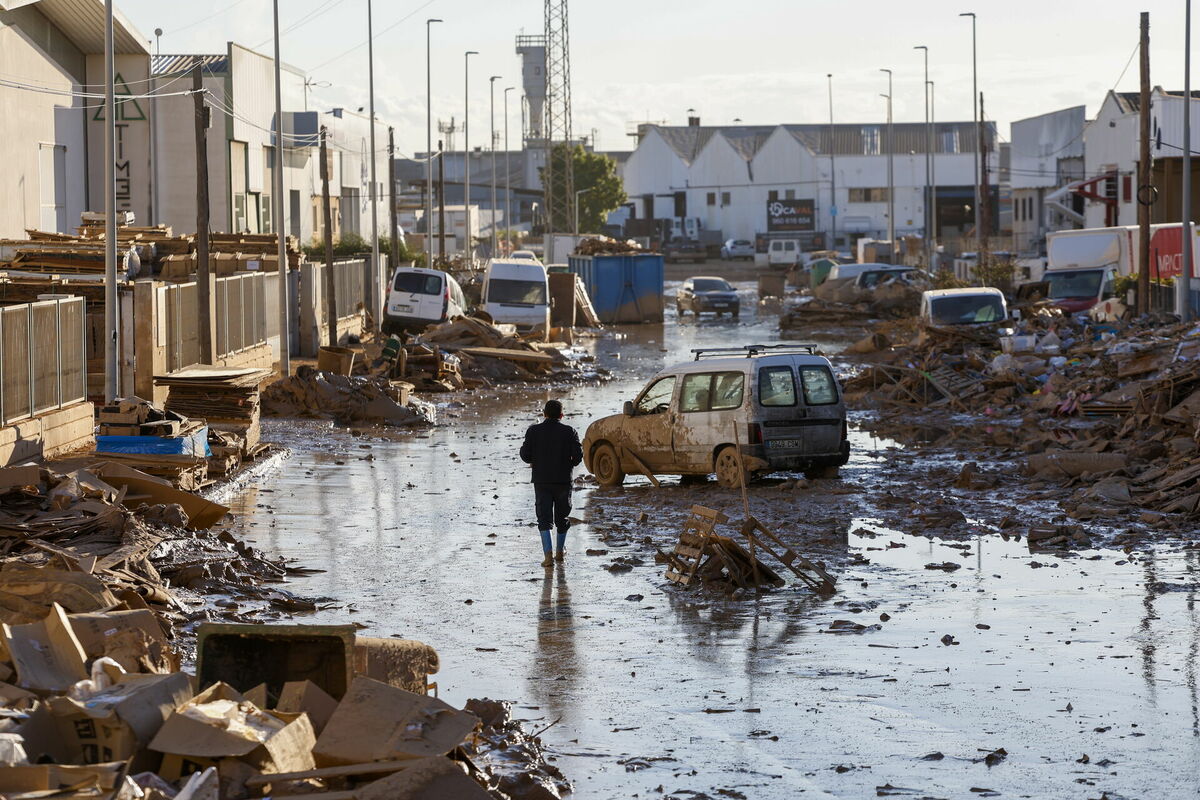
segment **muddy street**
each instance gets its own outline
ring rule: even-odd
[[[908,452],[895,443],[852,430],[853,454],[841,477],[796,488],[797,475],[775,475],[750,487],[750,510],[802,554],[825,563],[839,582],[836,596],[823,600],[798,584],[740,601],[668,585],[653,551],[673,545],[690,505],[703,504],[741,520],[741,496],[732,489],[630,477],[622,489],[600,489],[588,478],[578,482],[566,564],[543,571],[528,475],[515,450],[548,397],[563,399],[569,423],[582,432],[593,418],[617,412],[661,366],[690,359],[691,348],[778,341],[778,315],[755,313],[753,285],[741,282],[742,318],[677,321],[671,307],[665,324],[618,328],[586,344],[613,380],[567,387],[488,390],[439,397],[439,426],[427,431],[385,434],[293,419],[264,421],[264,436],[292,451],[257,482],[226,499],[238,521],[237,534],[256,548],[324,571],[288,584],[297,594],[328,599],[304,623],[356,623],[367,636],[418,638],[438,649],[440,696],[455,705],[483,696],[514,701],[516,714],[544,738],[579,797],[1101,797],[1188,797],[1200,786],[1200,704],[1195,675],[1200,654],[1200,550],[1183,545],[1036,554],[1000,527],[1006,514],[1028,522],[1055,514],[1050,504],[994,465],[995,485],[986,491],[954,488],[962,462],[953,452]],[[846,343],[821,337],[829,353]]]

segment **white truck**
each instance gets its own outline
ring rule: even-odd
[[[1060,231],[1047,235],[1047,262],[1043,278],[1049,285],[1048,298],[1069,314],[1086,312],[1099,302],[1116,297],[1115,283],[1118,277],[1138,273],[1140,232],[1137,226],[1115,227]],[[1157,224],[1150,227],[1150,276],[1152,280],[1174,278],[1181,274],[1183,231],[1181,224]],[[1200,241],[1196,237],[1196,228],[1192,223],[1193,252],[1200,255]],[[1193,258],[1192,277],[1199,275]]]

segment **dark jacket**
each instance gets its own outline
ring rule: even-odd
[[[532,483],[570,484],[572,469],[582,462],[582,450],[577,432],[572,428],[552,418],[528,427],[520,452],[521,459],[532,466]]]

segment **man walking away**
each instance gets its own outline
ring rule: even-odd
[[[534,485],[536,515],[544,553],[543,567],[551,567],[554,559],[551,542],[551,527],[557,528],[557,561],[563,561],[564,549],[569,522],[572,469],[582,462],[582,450],[577,433],[572,427],[562,424],[563,408],[558,400],[549,400],[544,407],[544,421],[528,427],[520,452],[521,459],[532,466],[532,481]]]

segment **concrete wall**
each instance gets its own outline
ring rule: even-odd
[[[6,144],[0,164],[0,238],[23,238],[26,227],[66,232],[73,231],[86,204],[87,170],[84,100],[0,86],[0,141]],[[0,74],[22,83],[44,86],[59,91],[80,91],[85,57],[33,7],[0,13]]]
[[[89,402],[82,402],[11,425],[0,427],[0,468],[30,461],[42,461],[58,457],[73,451],[94,446],[94,405]]]
[[[1136,161],[1138,134],[1138,114],[1122,112],[1110,92],[1093,121],[1088,124],[1085,130],[1085,176],[1090,178],[1111,170],[1117,171],[1119,185],[1121,175],[1134,174]],[[1102,227],[1106,225],[1104,203],[1088,200],[1085,209],[1085,227]],[[1118,190],[1118,201],[1116,225],[1136,224],[1136,206],[1134,202],[1124,203]]]
[[[176,234],[195,232],[197,203],[195,161],[194,101],[190,95],[148,100],[155,138],[154,193],[152,224],[164,223],[171,226]],[[210,229],[217,232],[230,232],[228,156],[225,117],[213,110],[208,136],[208,157]],[[217,101],[225,103],[226,84],[225,77],[206,75],[202,83]],[[163,92],[192,87],[191,77],[187,76],[166,85],[172,78],[156,78],[154,84]]]
[[[642,196],[646,194],[663,194],[682,189],[687,184],[689,175],[688,166],[657,132],[651,129],[626,163],[623,173],[626,192],[630,200],[635,203],[638,218],[666,217],[674,215],[672,200],[668,197],[657,197],[653,202],[656,208],[647,208]]]
[[[145,225],[151,217],[151,140],[149,105],[146,99],[132,99],[121,101],[121,95],[144,95],[149,84],[150,59],[148,55],[116,55],[116,78],[115,170],[117,211],[132,211],[135,216],[135,224]],[[104,139],[105,117],[103,108],[94,108],[101,100],[89,100],[90,109],[87,115],[89,210],[103,211],[105,205],[104,188]],[[90,54],[86,57],[87,81],[92,87],[104,85],[104,55]]]

